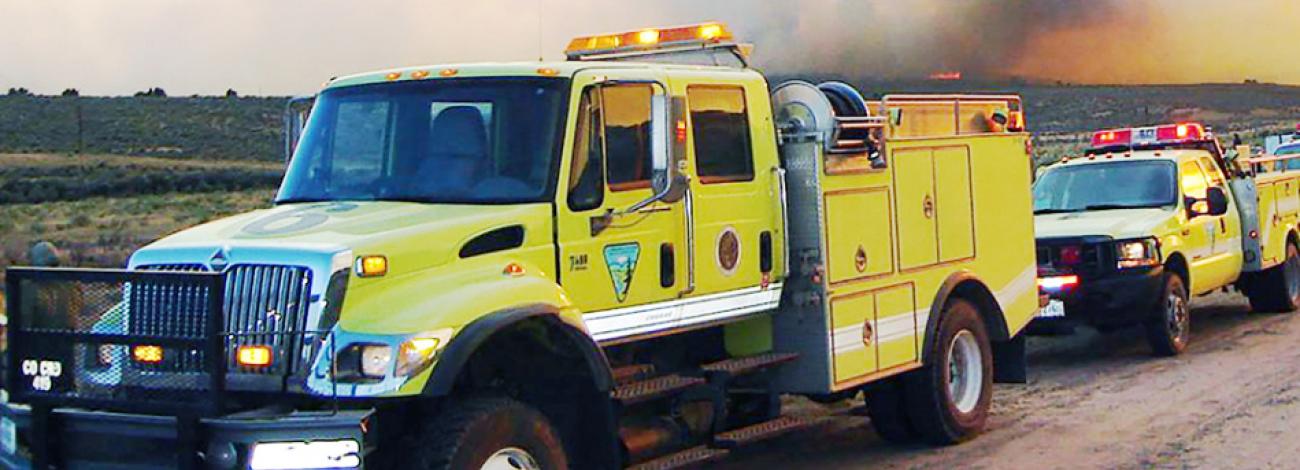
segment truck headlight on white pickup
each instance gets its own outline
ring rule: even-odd
[[[1147,238],[1149,239],[1127,240],[1116,242],[1117,268],[1122,269],[1127,269],[1160,265],[1159,247],[1155,238]]]

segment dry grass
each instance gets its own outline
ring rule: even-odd
[[[207,160],[113,155],[76,155],[54,154],[8,154],[0,153],[0,169],[17,167],[28,168],[54,168],[72,165],[98,165],[161,169],[218,169],[239,168],[278,171],[285,166],[280,162],[251,161]]]
[[[28,249],[37,241],[49,241],[61,249],[68,265],[83,267],[122,267],[131,252],[143,245],[178,230],[218,218],[269,206],[274,190],[252,190],[250,191],[183,194],[175,193],[118,198],[92,198],[74,201],[0,205],[0,268],[27,263]]]

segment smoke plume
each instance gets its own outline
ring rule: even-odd
[[[284,94],[310,92],[330,76],[395,66],[478,61],[558,59],[569,38],[579,35],[714,20],[728,22],[741,40],[756,43],[756,66],[784,76],[817,73],[852,77],[923,78],[937,72],[960,72],[967,77],[1000,79],[1010,77],[1081,83],[1239,82],[1246,79],[1300,84],[1295,48],[1300,44],[1300,2],[1289,0],[477,0],[229,0],[214,2],[199,0],[0,0],[0,89],[19,86],[50,94],[71,86],[89,94],[127,94],[159,85],[172,94],[219,93],[230,87],[244,94]]]

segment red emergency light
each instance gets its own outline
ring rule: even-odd
[[[1204,126],[1198,123],[1180,123],[1154,127],[1105,130],[1094,133],[1091,144],[1092,148],[1102,148],[1118,146],[1134,146],[1148,144],[1187,142],[1205,140],[1207,136]]]
[[[1121,129],[1115,130],[1100,131],[1095,133],[1092,140],[1092,147],[1105,147],[1119,145],[1128,145],[1131,141],[1132,129]]]

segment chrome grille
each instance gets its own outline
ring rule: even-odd
[[[233,373],[284,375],[294,373],[300,365],[303,336],[311,299],[311,270],[305,267],[294,266],[241,264],[227,268],[224,298],[225,331],[229,336],[227,343],[227,368]],[[236,359],[238,348],[246,345],[270,346],[272,353],[272,366],[263,368],[240,367]],[[198,264],[145,265],[139,269],[159,271],[208,271],[205,266]],[[167,324],[184,325],[185,319],[168,319]],[[202,357],[195,356],[193,365],[202,365]],[[178,364],[181,368],[164,370],[193,370]]]
[[[311,271],[303,267],[259,265],[236,265],[226,271],[226,331],[238,335],[231,338],[227,348],[231,353],[229,370],[252,373],[267,372],[281,374],[292,373],[296,370],[310,299]],[[273,362],[271,368],[255,369],[240,368],[234,361],[237,348],[243,345],[259,345],[270,346],[273,352]]]

